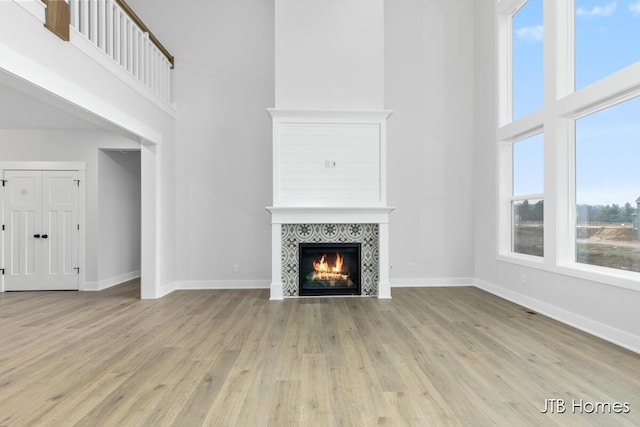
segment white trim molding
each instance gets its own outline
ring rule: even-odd
[[[474,283],[476,287],[504,299],[536,311],[542,314],[558,321],[627,349],[636,353],[640,353],[640,337],[569,311],[500,286],[480,279],[475,279]]]
[[[155,298],[161,298],[177,290],[175,282],[170,282],[163,285],[158,286]]]
[[[389,214],[396,208],[392,207],[355,207],[347,208],[325,207],[272,207],[265,207],[272,215],[272,224],[293,224],[306,223],[311,224],[334,223],[368,223],[389,224]]]
[[[342,110],[320,109],[288,109],[268,108],[267,111],[273,119],[284,119],[288,121],[308,122],[311,118],[313,121],[348,122],[366,122],[386,120],[390,117],[393,112],[392,110]]]
[[[175,290],[222,290],[245,289],[270,289],[270,280],[193,280],[191,281],[177,281],[175,284]]]
[[[140,278],[141,274],[140,270],[136,270],[131,272],[115,276],[95,282],[85,282],[85,286],[79,289],[82,291],[101,291],[124,283],[134,279]]]
[[[411,288],[418,287],[422,288],[433,287],[474,287],[475,278],[471,277],[450,277],[438,278],[430,277],[428,278],[391,278],[391,287],[396,288]]]

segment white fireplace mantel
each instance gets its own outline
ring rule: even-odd
[[[302,109],[268,109],[273,125],[273,205],[265,208],[271,213],[272,233],[272,269],[271,300],[284,299],[282,275],[282,229],[288,224],[376,224],[378,229],[378,256],[379,278],[377,289],[377,298],[391,298],[389,274],[389,217],[394,208],[387,206],[386,122],[392,112],[388,110],[324,110]]]
[[[271,220],[272,224],[313,224],[336,223],[364,223],[389,224],[389,213],[395,209],[394,207],[272,207],[265,208],[270,212],[272,216]]]

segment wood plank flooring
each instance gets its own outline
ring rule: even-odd
[[[393,300],[363,298],[291,299],[279,302],[268,301],[268,290],[179,291],[155,301],[139,300],[139,284],[135,281],[100,292],[0,293],[0,426],[396,426],[640,426],[640,356],[474,288],[393,289]],[[593,413],[595,402],[629,402],[629,414]],[[547,399],[564,399],[566,413],[541,413]],[[582,411],[572,404],[583,401]]]

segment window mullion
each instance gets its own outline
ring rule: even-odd
[[[556,162],[555,167],[556,192],[555,197],[555,237],[557,252],[555,257],[557,265],[565,265],[575,262],[575,247],[576,201],[575,192],[576,188],[575,181],[576,172],[575,155],[575,120],[567,118],[559,118],[557,124],[556,136],[557,142],[555,149]]]

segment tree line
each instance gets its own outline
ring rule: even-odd
[[[590,222],[618,223],[633,223],[637,214],[637,209],[628,202],[623,206],[616,204],[596,205],[581,204],[577,206],[577,220],[579,223]],[[527,200],[516,205],[515,214],[523,221],[542,221],[544,217],[544,203],[542,199],[535,203],[531,203]]]
[[[524,201],[516,206],[516,210],[515,214],[518,216],[521,221],[543,221],[544,217],[544,204],[543,200],[540,200],[535,203],[531,204],[528,200],[524,200]]]
[[[578,222],[595,222],[618,223],[633,222],[637,213],[637,209],[628,202],[623,206],[620,206],[616,204],[608,205],[592,205],[582,204],[577,206],[577,218]]]

